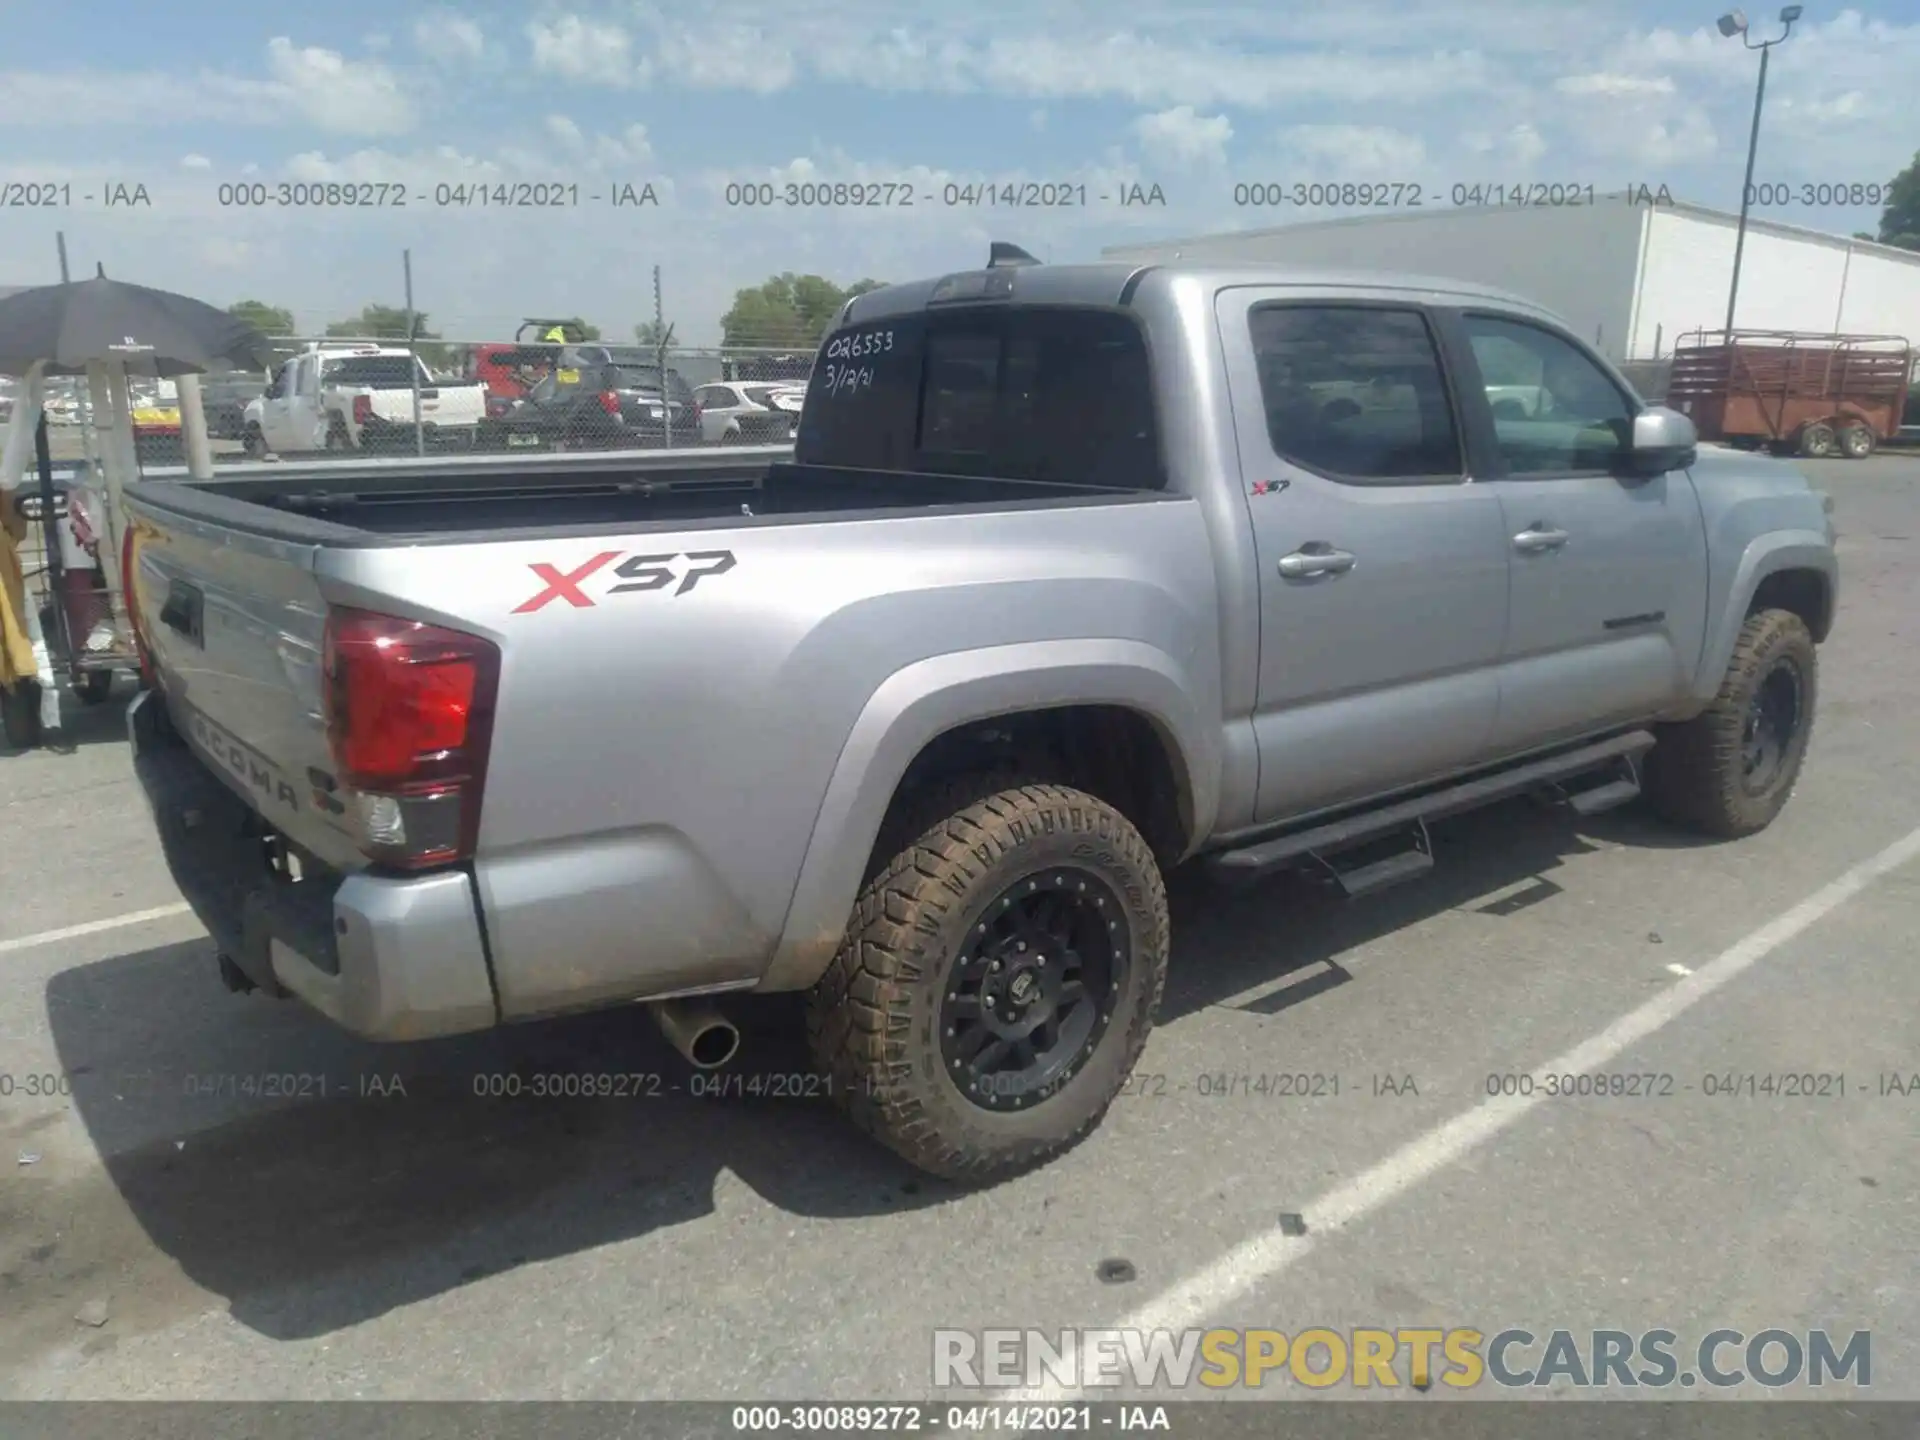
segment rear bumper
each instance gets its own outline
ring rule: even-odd
[[[798,424],[798,416],[787,412],[778,412],[765,415],[739,415],[732,417],[732,422],[737,428],[743,442],[773,444],[786,442],[792,439]]]
[[[358,449],[381,453],[413,453],[416,445],[415,428],[411,421],[395,421],[376,416],[359,426]],[[480,427],[479,422],[444,425],[434,421],[426,421],[421,425],[425,447],[430,450],[466,450],[474,448]]]
[[[373,1040],[409,1040],[490,1028],[498,1019],[472,880],[463,870],[400,879],[364,873],[287,882],[267,867],[256,814],[172,732],[162,699],[149,690],[135,699],[127,717],[135,762],[175,884],[219,947],[262,991],[279,998],[297,997],[353,1033]]]

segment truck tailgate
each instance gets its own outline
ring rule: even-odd
[[[335,789],[322,705],[322,649],[327,608],[313,570],[314,548],[164,513],[137,516],[133,601],[140,629],[159,673],[173,725],[209,765],[273,826],[329,864],[348,871],[365,866]]]
[[[443,426],[477,425],[484,414],[483,390],[477,386],[449,385],[427,385],[420,390],[423,422]],[[375,414],[390,422],[411,425],[413,418],[413,391],[378,389],[371,392],[372,407]]]

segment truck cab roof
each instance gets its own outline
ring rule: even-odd
[[[1143,289],[1168,290],[1188,283],[1215,290],[1247,285],[1281,285],[1348,293],[1358,290],[1394,290],[1455,300],[1478,300],[1550,317],[1550,312],[1513,293],[1467,281],[1408,272],[1324,269],[1281,264],[1224,264],[1190,260],[1149,263],[1110,261],[1063,265],[1032,263],[1002,264],[868,291],[846,302],[839,324],[856,324],[964,303],[1107,307],[1128,305]]]

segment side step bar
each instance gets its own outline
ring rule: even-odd
[[[1635,759],[1653,746],[1656,738],[1648,731],[1638,730],[1467,781],[1394,804],[1221,852],[1208,859],[1208,867],[1225,878],[1244,879],[1279,869],[1309,857],[1336,875],[1349,894],[1361,893],[1353,884],[1372,890],[1430,869],[1433,863],[1425,834],[1425,823],[1609,766],[1617,777],[1585,791],[1564,793],[1565,802],[1585,816],[1631,801],[1640,791]],[[1339,872],[1323,857],[1334,852],[1409,829],[1415,832],[1412,849],[1356,871]]]
[[[1598,814],[1631,802],[1641,793],[1641,782],[1635,754],[1619,756],[1613,766],[1598,773],[1598,782],[1580,789],[1571,789],[1556,782],[1547,787],[1550,798],[1565,805],[1578,815],[1584,817]]]

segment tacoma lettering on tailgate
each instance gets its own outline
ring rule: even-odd
[[[190,732],[204,753],[215,760],[232,776],[266,800],[275,801],[297,811],[301,807],[297,792],[276,770],[242,742],[195,711],[188,710]]]
[[[699,581],[734,569],[737,557],[729,550],[628,556],[611,573],[623,582],[609,587],[608,594],[658,591],[678,579],[675,597],[689,593]],[[581,588],[583,582],[623,556],[624,551],[600,552],[568,572],[547,562],[532,562],[528,566],[546,587],[511,611],[518,615],[538,611],[555,599],[564,599],[575,608],[592,608],[598,602]],[[688,562],[684,568],[675,569],[680,561]]]

